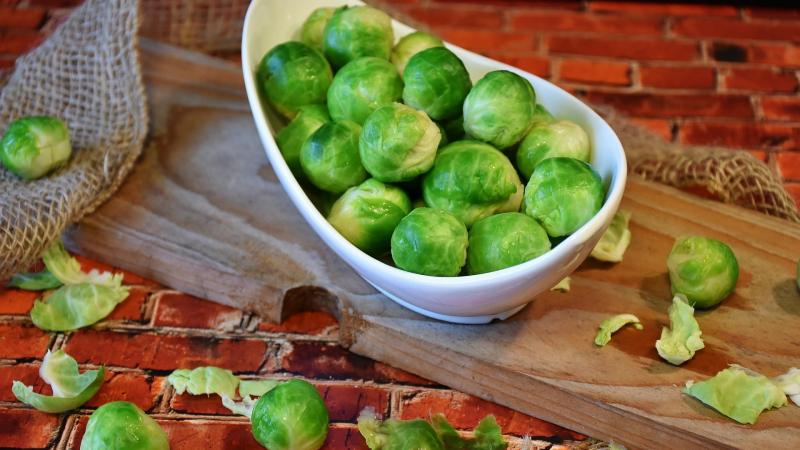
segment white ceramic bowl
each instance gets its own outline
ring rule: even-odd
[[[550,288],[573,271],[588,255],[612,219],[621,201],[626,179],[626,160],[620,141],[607,123],[586,105],[568,93],[547,81],[518,69],[451,45],[447,45],[464,63],[474,83],[488,72],[500,69],[512,71],[529,80],[535,88],[537,100],[557,117],[571,120],[581,125],[591,136],[593,154],[592,165],[602,178],[607,188],[605,205],[591,220],[547,253],[520,265],[485,274],[455,277],[433,277],[406,272],[379,261],[358,249],[337,232],[318,211],[303,191],[282,157],[274,139],[278,123],[270,121],[256,89],[255,73],[258,63],[265,53],[280,43],[297,38],[302,21],[317,7],[362,4],[353,0],[312,0],[296,1],[274,0],[253,0],[248,10],[244,26],[242,46],[242,66],[247,94],[257,128],[268,158],[284,189],[302,215],[323,241],[368,282],[391,299],[415,311],[438,319],[462,323],[485,323],[495,319],[504,319],[521,309],[538,294]],[[395,39],[415,30],[393,20]]]

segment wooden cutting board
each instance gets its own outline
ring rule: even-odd
[[[320,241],[295,210],[270,169],[255,130],[236,65],[145,41],[142,56],[151,109],[153,138],[139,165],[116,195],[67,234],[71,248],[192,294],[250,310],[274,321],[302,308],[326,308],[341,317],[342,342],[355,352],[392,364],[436,381],[599,438],[612,439],[635,448],[800,448],[800,407],[790,406],[763,414],[755,426],[739,425],[679,392],[686,380],[706,378],[732,362],[773,376],[800,365],[800,298],[794,280],[794,264],[800,254],[800,226],[741,209],[696,198],[676,190],[631,178],[622,207],[633,212],[633,241],[622,263],[614,265],[588,261],[574,274],[570,293],[544,293],[510,320],[483,326],[461,326],[438,322],[409,312],[376,293]],[[733,247],[742,268],[737,292],[716,310],[697,313],[707,347],[681,368],[660,361],[653,346],[666,320],[671,297],[664,263],[676,235],[699,234],[721,239]],[[598,324],[607,316],[624,312],[638,315],[646,329],[625,329],[616,334],[609,345],[600,349],[591,344]]]

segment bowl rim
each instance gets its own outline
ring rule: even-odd
[[[612,173],[602,207],[591,219],[547,252],[523,263],[492,272],[478,274],[443,277],[414,273],[390,265],[366,253],[350,242],[334,228],[311,201],[286,163],[275,142],[275,137],[269,129],[271,125],[264,111],[261,99],[255,84],[255,68],[251,66],[248,56],[250,52],[249,37],[256,5],[270,0],[251,0],[245,18],[242,35],[241,51],[243,76],[249,104],[263,144],[265,139],[272,145],[264,146],[269,160],[284,189],[299,211],[315,230],[321,239],[341,258],[350,265],[375,266],[387,275],[394,276],[396,281],[440,288],[455,288],[466,289],[484,285],[490,281],[494,283],[516,280],[538,266],[545,266],[565,256],[572,249],[587,241],[601,228],[607,227],[619,206],[627,180],[627,161],[622,144],[613,128],[596,112],[585,103],[560,87],[542,78],[507,64],[488,58],[445,41],[445,46],[456,54],[462,53],[482,64],[513,72],[531,82],[532,78],[555,89],[559,95],[565,96],[576,102],[588,113],[588,117],[607,129],[612,140],[606,151],[612,152],[616,168]],[[392,26],[405,32],[418,31],[392,17]],[[357,0],[351,0],[347,3],[364,4]],[[341,255],[339,251],[347,251],[347,257]]]

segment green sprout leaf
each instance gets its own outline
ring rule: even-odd
[[[62,241],[58,240],[51,245],[45,252],[42,257],[44,263],[48,271],[60,281],[64,284],[82,284],[86,283],[111,287],[117,289],[121,287],[123,278],[123,274],[113,274],[110,272],[100,272],[94,269],[87,273],[82,271],[80,264],[77,259],[69,255],[64,246]]]
[[[433,427],[428,422],[419,419],[415,420],[401,421],[393,419],[388,419],[384,421],[379,420],[374,410],[367,408],[361,414],[358,420],[358,428],[371,450],[401,450],[405,449],[426,450],[445,450],[444,446]]]
[[[787,373],[774,378],[772,381],[778,385],[784,392],[796,405],[800,406],[800,369],[796,368],[791,368]]]
[[[46,290],[60,287],[63,283],[48,270],[46,269],[40,272],[36,272],[22,273],[14,275],[8,283],[8,287],[12,287],[32,291]]]
[[[680,365],[693,357],[696,351],[705,347],[701,335],[701,331],[697,322],[694,317],[694,309],[689,304],[685,296],[679,293],[673,297],[673,302],[669,309],[670,327],[662,329],[661,338],[657,340],[655,345],[659,355],[673,365]]]
[[[179,369],[172,372],[167,379],[168,383],[172,385],[178,395],[182,394],[186,392],[193,395],[212,394],[217,394],[221,396],[235,397],[237,388],[239,386],[240,380],[229,370],[211,366],[205,366],[192,369]]]
[[[49,396],[33,392],[33,388],[15,380],[12,386],[12,391],[18,400],[41,411],[51,413],[59,413],[78,408],[94,396],[100,388],[104,379],[104,367],[97,370],[90,370],[80,373],[76,361],[62,350],[57,350],[53,352],[48,351],[40,368],[40,377],[52,387],[53,395]]]
[[[570,290],[571,281],[571,277],[567,276],[550,289],[550,291],[569,292]]]
[[[66,285],[44,297],[43,301],[36,300],[30,314],[34,325],[42,329],[52,331],[69,331],[91,325],[101,320],[110,314],[118,304],[125,300],[129,294],[128,288],[123,286],[108,286],[83,283]]]
[[[503,437],[501,429],[492,415],[484,417],[475,429],[472,438],[464,438],[451,425],[442,414],[434,414],[431,419],[431,424],[442,442],[446,450],[505,450],[508,446]]]
[[[599,261],[614,262],[622,262],[624,254],[631,241],[631,233],[629,229],[629,223],[631,215],[630,211],[623,211],[621,210],[616,213],[609,226],[599,241],[592,250],[591,257]]]
[[[714,377],[700,382],[688,381],[683,392],[697,399],[728,417],[740,423],[747,424],[754,424],[761,412],[767,409],[780,407],[787,404],[786,395],[777,385],[764,376],[738,366],[732,366],[717,373]]]
[[[603,347],[610,342],[612,333],[617,331],[627,324],[632,324],[638,330],[642,330],[643,326],[635,315],[631,314],[619,314],[602,321],[594,341],[595,345]]]
[[[275,380],[241,380],[239,384],[239,393],[241,397],[252,396],[258,397],[262,396],[280,384],[282,382]]]

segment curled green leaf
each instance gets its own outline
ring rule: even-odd
[[[250,396],[260,397],[281,383],[279,380],[241,380],[239,384],[239,394],[242,398]]]
[[[49,247],[42,256],[43,261],[48,271],[64,284],[82,284],[86,283],[114,287],[118,287],[122,285],[123,275],[109,272],[103,272],[93,269],[87,273],[82,271],[79,261],[67,253],[61,240],[58,240]]]
[[[31,291],[35,291],[53,289],[60,287],[63,283],[49,271],[46,269],[40,272],[30,272],[13,275],[7,286]]]
[[[193,395],[210,394],[215,394],[232,398],[236,396],[236,391],[241,381],[229,370],[211,366],[205,366],[192,369],[181,369],[173,371],[167,378],[168,383],[173,386],[177,394],[182,394],[187,392]]]
[[[85,283],[64,286],[44,297],[43,301],[36,300],[30,314],[34,325],[42,329],[52,331],[70,331],[94,324],[109,315],[117,305],[126,299],[129,294],[128,288],[123,286],[112,286],[89,284]]]
[[[368,408],[363,411],[358,419],[358,428],[371,450],[398,450],[407,449],[430,450],[446,450],[435,430],[428,422],[419,419],[404,421],[394,419],[380,420],[373,409]]]
[[[796,405],[800,406],[800,369],[796,368],[791,368],[787,373],[774,378],[771,380],[781,388],[784,392]]]
[[[567,276],[549,290],[552,291],[569,292],[570,290],[571,281],[571,277]]]
[[[235,414],[244,416],[248,418],[251,418],[257,399],[252,399],[249,395],[243,396],[242,401],[237,402],[226,395],[221,395],[222,402],[223,406]]]
[[[694,309],[690,306],[686,297],[680,293],[673,297],[673,302],[669,309],[670,327],[662,329],[661,338],[657,340],[655,345],[659,355],[673,365],[680,365],[693,357],[696,351],[704,348],[704,343],[701,337],[701,331],[697,322],[694,317]]]
[[[104,367],[97,370],[90,370],[80,373],[77,362],[62,350],[52,352],[48,351],[40,368],[40,377],[52,387],[53,395],[49,396],[33,392],[33,388],[15,380],[12,386],[12,391],[18,400],[43,412],[59,413],[78,408],[94,396],[100,388],[104,379]]]
[[[605,346],[611,339],[611,335],[627,324],[632,324],[638,330],[642,330],[643,326],[635,315],[631,314],[619,314],[602,321],[594,341],[595,345],[600,346]]]
[[[616,213],[609,226],[599,241],[592,250],[591,257],[600,261],[613,262],[622,262],[624,254],[631,241],[631,233],[629,229],[629,223],[631,215],[630,211],[623,211],[621,210]]]
[[[492,415],[485,416],[475,429],[472,438],[465,438],[461,436],[442,414],[436,414],[431,417],[431,424],[442,442],[446,450],[505,450],[508,446],[503,437],[501,429]]]

